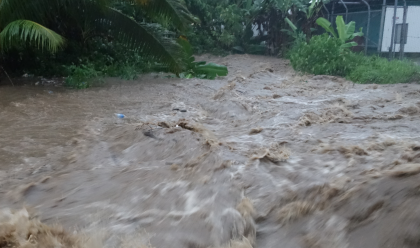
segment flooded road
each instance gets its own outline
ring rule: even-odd
[[[162,74],[145,75],[134,81],[107,80],[106,86],[82,91],[26,86],[0,88],[0,208],[0,247],[140,247],[172,248],[231,247],[239,248],[262,247],[303,248],[420,247],[420,84],[384,85],[356,85],[343,79],[327,76],[299,75],[291,69],[286,60],[259,56],[233,55],[224,58],[204,56],[200,58],[229,66],[229,76],[212,81],[196,79],[168,79]],[[124,114],[127,118],[117,119],[116,113]]]

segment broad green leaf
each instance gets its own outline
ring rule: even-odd
[[[347,40],[346,26],[342,16],[337,16],[336,19],[336,26],[339,40],[340,39],[344,44]]]
[[[321,17],[316,20],[316,23],[322,27],[328,32],[330,32],[333,36],[337,38],[337,35],[334,30],[331,26],[331,23],[327,20],[324,18]]]
[[[307,19],[309,19],[314,13],[316,8],[315,7],[317,2],[316,0],[312,0],[312,2],[307,12]]]
[[[349,37],[352,37],[355,32],[355,23],[356,22],[352,21],[346,25],[346,34],[347,40],[351,38]]]
[[[205,74],[207,79],[214,79],[218,76],[225,76],[228,74],[228,70],[226,66],[220,65],[213,63],[207,63],[209,64],[197,66],[194,70],[195,73],[198,74]]]
[[[351,40],[357,36],[364,36],[364,33],[362,32],[362,28],[360,28],[360,31],[352,34],[349,39],[350,40]]]
[[[291,21],[290,19],[286,17],[285,20],[294,32],[296,32],[297,28]]]
[[[355,42],[353,41],[351,42],[346,43],[342,45],[341,44],[341,48],[348,48],[353,47],[359,45]]]

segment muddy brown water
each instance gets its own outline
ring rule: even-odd
[[[286,60],[248,55],[233,55],[224,58],[204,56],[200,58],[227,65],[230,71],[229,76],[212,81],[193,79],[168,79],[162,74],[145,75],[134,81],[108,80],[104,87],[78,91],[31,86],[0,86],[0,208],[14,211],[25,207],[31,210],[31,216],[49,225],[60,224],[72,235],[94,235],[101,233],[100,247],[264,247],[305,248],[420,247],[420,108],[420,85],[415,83],[395,85],[356,85],[338,77],[299,75],[291,69]],[[114,113],[122,113],[127,117],[119,120]]]

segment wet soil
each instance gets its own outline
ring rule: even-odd
[[[228,65],[229,76],[212,81],[196,79],[170,79],[161,74],[144,75],[135,81],[108,80],[104,87],[78,91],[34,86],[0,86],[0,207],[4,209],[0,217],[0,247],[21,229],[13,227],[23,217],[32,229],[7,244],[24,247],[22,242],[46,248],[41,233],[59,237],[48,244],[62,243],[62,247],[72,247],[75,243],[51,226],[60,223],[71,237],[97,237],[87,247],[272,247],[299,248],[420,247],[420,85],[415,83],[395,85],[357,85],[337,77],[301,75],[293,71],[286,60],[248,55],[234,55],[223,58],[204,56],[200,58]],[[114,113],[124,114],[126,118],[118,119]],[[25,207],[28,211],[14,212]]]

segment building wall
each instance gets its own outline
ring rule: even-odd
[[[404,51],[408,53],[420,53],[420,6],[408,6],[407,17],[408,31],[407,38],[407,42],[405,45]],[[384,28],[382,45],[381,52],[388,52],[391,43],[392,31],[393,18],[394,10],[393,6],[387,6],[385,15],[384,24]],[[403,24],[403,8],[397,8],[397,15],[396,24]],[[400,45],[396,43],[395,47],[395,51],[398,52],[400,51]]]

